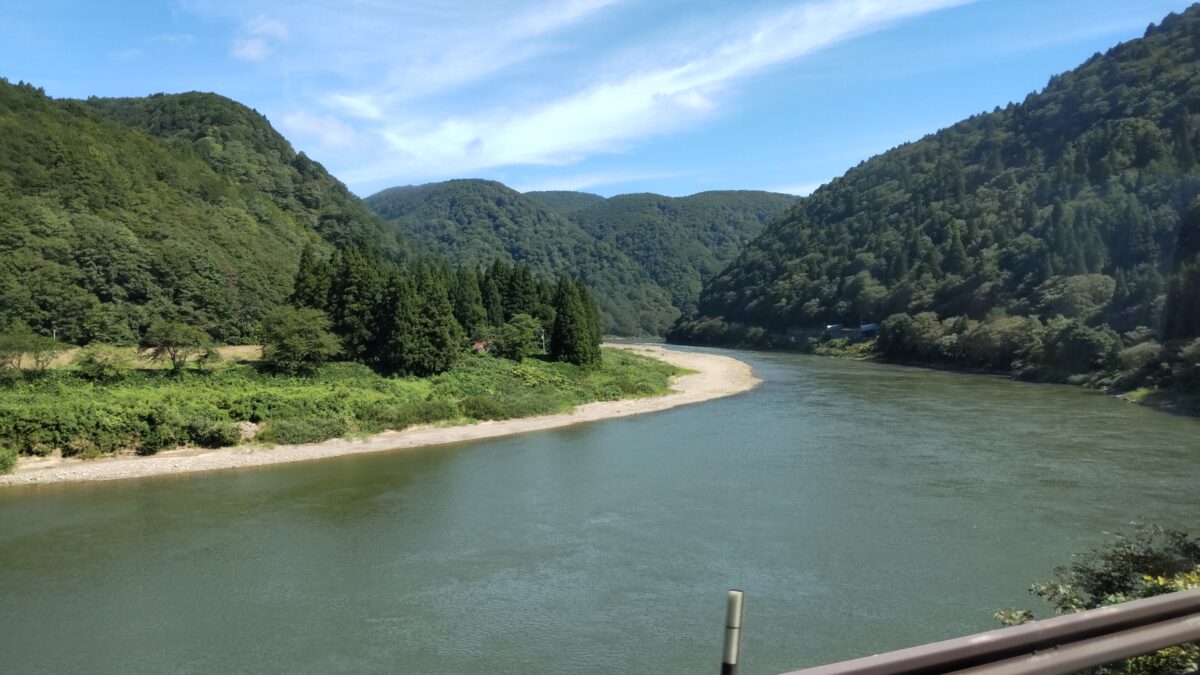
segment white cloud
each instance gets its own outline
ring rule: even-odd
[[[146,41],[154,43],[168,44],[178,46],[188,46],[197,43],[198,39],[195,35],[184,33],[164,33],[151,36]]]
[[[827,181],[820,181],[818,182],[813,182],[780,186],[765,188],[766,191],[793,195],[801,197],[807,197],[817,189],[829,182]]]
[[[657,44],[636,68],[551,100],[526,106],[416,119],[401,114],[377,130],[395,152],[386,158],[348,173],[350,181],[419,176],[434,170],[457,175],[505,165],[567,165],[591,154],[621,152],[637,139],[685,129],[719,111],[734,83],[768,68],[868,32],[884,28],[894,21],[960,3],[964,0],[827,0],[771,13],[735,26],[715,27],[713,36],[691,36],[677,44]],[[697,44],[712,44],[709,49],[697,51]]]
[[[256,61],[261,61],[267,58],[270,54],[272,50],[265,40],[258,38],[236,38],[231,45],[231,55],[235,58],[243,60]]]
[[[691,172],[683,171],[642,172],[636,171],[615,171],[566,175],[558,175],[522,183],[514,188],[521,192],[538,191],[580,191],[600,186],[617,185],[639,181],[656,180],[681,177],[691,175]]]
[[[289,33],[287,26],[279,20],[259,16],[244,23],[242,27],[242,34],[235,38],[231,45],[231,56],[238,59],[253,61],[262,61],[272,54],[278,44],[288,39]]]
[[[285,24],[277,20],[259,16],[246,24],[245,28],[245,32],[251,35],[260,36],[282,41],[287,39],[289,35],[289,31]]]
[[[354,148],[358,143],[360,138],[355,129],[339,119],[330,115],[315,115],[302,111],[285,115],[281,123],[285,130],[303,139],[313,139],[323,148],[334,150],[345,150]]]

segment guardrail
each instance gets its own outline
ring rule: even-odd
[[[1014,626],[847,661],[794,671],[783,675],[933,675],[947,673],[965,673],[995,675],[1050,675],[1070,673],[1156,651],[1171,646],[1200,641],[1200,589],[1176,592]]]

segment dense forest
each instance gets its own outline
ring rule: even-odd
[[[829,324],[881,323],[878,351],[897,360],[940,361],[1055,379],[1118,367],[1170,373],[1180,357],[1190,363],[1185,339],[1197,336],[1197,217],[1187,215],[1200,190],[1200,7],[1193,7],[1069,72],[1053,77],[1044,90],[866,161],[804,199],[773,224],[702,291],[697,313],[678,322],[669,335],[673,341],[784,346]]]
[[[530,191],[523,194],[561,215],[567,215],[582,208],[594,205],[606,201],[604,197],[591,193],[572,191]]]
[[[665,293],[638,264],[612,246],[599,241],[568,220],[534,200],[493,181],[454,180],[441,183],[388,189],[366,198],[367,205],[396,226],[402,234],[460,265],[482,266],[498,259],[528,266],[536,274],[550,277],[568,275],[580,278],[596,293],[606,332],[628,335],[661,334],[679,314]]]
[[[302,248],[309,244],[328,254],[335,247],[367,247],[397,261],[406,257],[406,245],[321,165],[294,150],[259,113],[218,95],[193,93],[133,99],[54,100],[32,85],[0,82],[0,333],[22,323],[37,333],[75,343],[101,342],[135,344],[156,320],[180,321],[200,327],[222,343],[254,342],[263,315],[287,300]]]
[[[392,188],[367,198],[367,204],[415,242],[464,264],[485,264],[497,256],[531,266],[538,273],[550,275],[578,275],[596,291],[608,333],[660,335],[680,312],[694,309],[701,284],[734,258],[744,244],[796,199],[787,195],[746,191],[708,192],[680,199],[648,194],[623,195],[607,199],[582,192],[535,192],[522,195],[496,182],[473,180],[456,180],[429,185]]]
[[[795,196],[759,191],[708,191],[681,198],[673,198],[650,193],[618,195],[593,205],[571,211],[569,218],[599,240],[609,243],[640,264],[657,284],[667,291],[674,306],[686,314],[694,313],[702,285],[717,274],[739,254],[748,242],[761,233],[767,224],[796,202]]]

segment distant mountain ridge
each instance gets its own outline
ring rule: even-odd
[[[390,188],[366,198],[366,204],[408,238],[460,265],[486,266],[496,260],[526,264],[533,272],[547,276],[568,276],[582,279],[595,293],[608,332],[626,335],[660,335],[679,314],[665,293],[638,264],[612,246],[593,237],[576,224],[538,202],[494,181],[462,179],[424,185]]]
[[[399,228],[400,234],[451,259],[468,264],[485,264],[497,256],[522,262],[545,274],[579,276],[594,288],[611,333],[660,335],[679,313],[694,308],[701,284],[722,269],[764,225],[797,200],[794,196],[752,191],[716,191],[680,198],[649,194],[618,195],[610,199],[587,193],[559,191],[521,194],[493,181],[458,180],[426,185],[392,188],[366,198],[367,205]]]
[[[709,191],[678,198],[649,193],[617,195],[602,202],[573,211],[569,217],[597,239],[610,243],[640,264],[654,281],[667,291],[674,305],[686,314],[695,311],[701,287],[733,260],[749,242],[762,232],[768,223],[798,201],[796,196],[760,191]]]

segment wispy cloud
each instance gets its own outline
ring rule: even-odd
[[[618,185],[642,181],[676,178],[691,175],[690,171],[613,171],[609,172],[585,173],[569,175],[558,175],[516,184],[514,188],[521,192],[536,191],[557,191],[561,190],[580,191],[596,187]]]
[[[804,183],[779,186],[765,188],[766,191],[793,195],[801,197],[807,197],[829,181],[817,181]]]
[[[628,152],[649,138],[690,129],[726,113],[737,102],[740,82],[779,65],[909,18],[972,0],[812,0],[798,4],[782,2],[752,11],[738,6],[697,14],[685,24],[646,20],[647,7],[620,0],[505,0],[483,4],[451,0],[416,0],[397,4],[374,0],[299,0],[283,5],[267,0],[221,3],[214,0],[180,0],[193,10],[233,20],[238,27],[230,52],[237,59],[270,63],[287,76],[294,102],[281,112],[291,121],[291,130],[326,147],[356,148],[358,154],[337,164],[340,175],[352,184],[421,181],[517,165],[568,166],[599,154]]]
[[[322,148],[334,150],[344,150],[353,149],[360,142],[360,137],[354,128],[337,118],[330,115],[316,115],[301,111],[287,115],[283,118],[282,123],[283,129],[291,134],[306,140],[315,140]]]
[[[146,42],[179,46],[187,46],[195,44],[198,42],[197,36],[187,33],[163,33],[150,36]]]
[[[567,165],[592,154],[620,152],[638,139],[685,129],[717,113],[730,98],[729,88],[739,80],[771,67],[889,25],[898,20],[956,4],[962,0],[826,0],[765,14],[732,26],[713,27],[713,34],[658,46],[633,68],[577,91],[569,91],[542,103],[421,119],[398,115],[375,130],[393,150],[387,157],[348,173],[350,180],[375,181],[389,175],[413,177],[435,169],[457,175],[505,165]],[[696,43],[712,45],[698,53]]]
[[[230,53],[234,58],[252,61],[261,61],[269,57],[278,44],[289,39],[289,30],[285,24],[276,19],[259,16],[244,23],[241,34],[233,40]]]

